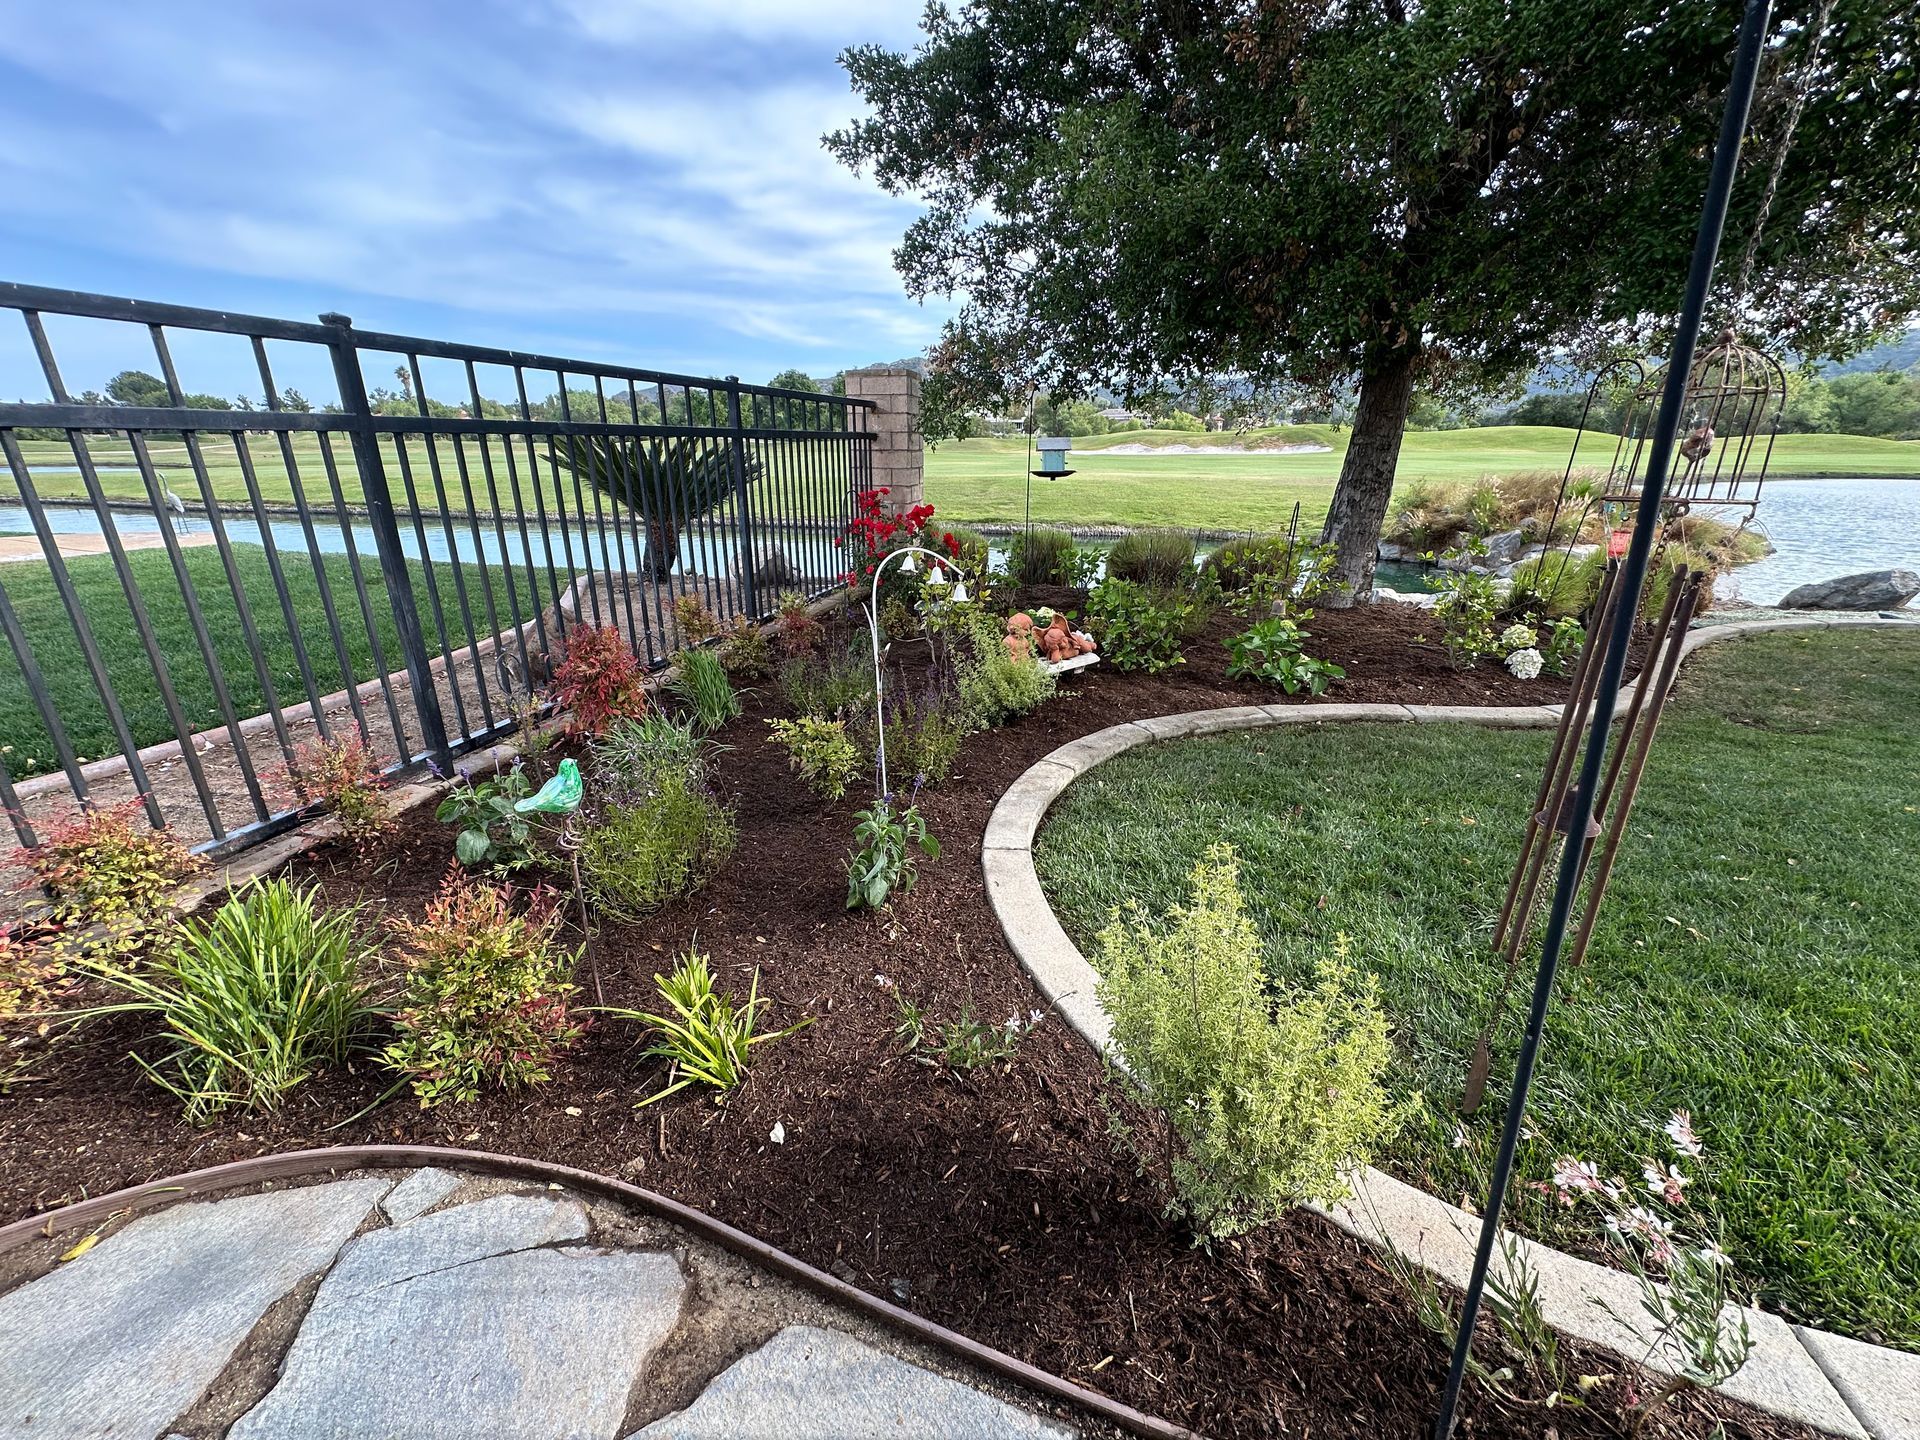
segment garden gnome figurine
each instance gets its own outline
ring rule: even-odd
[[[1024,612],[1018,612],[1009,617],[1003,643],[1010,657],[1017,660],[1030,657],[1033,653],[1035,626],[1033,619]]]

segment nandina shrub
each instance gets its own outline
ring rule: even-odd
[[[69,813],[45,826],[41,844],[17,852],[15,861],[30,869],[52,902],[50,920],[62,927],[102,927],[88,945],[118,951],[134,950],[145,942],[170,912],[169,900],[179,882],[200,868],[200,862],[170,830],[151,828],[138,798],[119,805]]]
[[[614,719],[639,715],[647,708],[638,660],[616,626],[598,627],[580,624],[568,629],[565,655],[554,676],[555,696],[561,706],[570,712],[573,732],[599,736]]]
[[[0,924],[0,1022],[12,1019],[21,1014],[39,1008],[51,983],[60,974],[60,968],[47,945],[23,928]]]
[[[1341,952],[1321,963],[1311,987],[1280,986],[1270,997],[1263,974],[1260,937],[1244,906],[1233,849],[1216,843],[1193,870],[1191,899],[1158,926],[1137,903],[1117,912],[1099,938],[1099,997],[1111,1016],[1123,1081],[1141,1101],[1162,1111],[1174,1139],[1160,1167],[1171,1188],[1174,1207],[1202,1238],[1224,1238],[1255,1228],[1302,1201],[1336,1202],[1349,1194],[1344,1175],[1389,1138],[1408,1113],[1389,1100],[1381,1083],[1393,1053],[1374,976],[1358,973]]]
[[[359,735],[350,735],[333,741],[317,738],[296,747],[287,772],[288,785],[303,805],[319,805],[338,819],[346,835],[357,844],[369,843],[390,829],[393,821],[384,795],[385,779],[379,758]]]
[[[820,621],[809,612],[805,596],[789,591],[779,597],[778,614],[773,626],[775,641],[782,655],[789,659],[803,659],[813,654],[824,634],[824,628]]]
[[[406,968],[393,1020],[399,1037],[382,1052],[387,1063],[408,1077],[423,1109],[447,1100],[473,1101],[483,1088],[525,1085],[549,1080],[553,1061],[582,1033],[570,1010],[577,953],[558,942],[564,918],[557,896],[541,888],[528,893],[525,909],[515,909],[511,888],[477,882],[452,873],[419,921],[398,920],[394,928],[404,950]]]

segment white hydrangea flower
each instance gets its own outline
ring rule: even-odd
[[[1510,651],[1535,648],[1538,642],[1538,637],[1534,628],[1521,623],[1516,623],[1506,628],[1499,637],[1499,642],[1502,649]]]
[[[1511,674],[1522,680],[1531,680],[1539,676],[1543,667],[1543,657],[1537,649],[1523,648],[1509,655],[1505,663]]]

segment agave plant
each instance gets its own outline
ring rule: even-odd
[[[681,531],[717,506],[733,492],[735,481],[729,442],[719,437],[683,436],[653,442],[640,437],[613,435],[571,435],[557,437],[553,453],[557,465],[585,478],[601,493],[632,511],[645,525],[647,539],[643,568],[653,579],[667,580],[679,560]],[[755,457],[745,456],[745,480],[758,479],[762,466]]]

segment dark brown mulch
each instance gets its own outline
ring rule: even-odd
[[[1191,1246],[1109,1132],[1111,1102],[1095,1058],[1058,1020],[1043,1020],[1010,1065],[959,1078],[902,1057],[890,982],[942,1020],[966,1008],[993,1022],[1043,1005],[1002,941],[982,889],[978,841],[995,799],[1023,769],[1060,743],[1125,718],[1275,697],[1224,679],[1207,643],[1187,665],[1157,678],[1086,671],[1057,700],[1013,727],[968,741],[955,776],[922,805],[946,849],[905,902],[879,918],[847,915],[841,866],[854,805],[816,802],[763,736],[778,699],[769,686],[725,733],[719,783],[740,814],[740,849],[703,891],[638,926],[608,926],[596,946],[609,1004],[651,1005],[651,977],[689,944],[709,952],[721,977],[743,990],[756,966],[780,1024],[809,1013],[817,1023],[763,1050],[751,1082],[722,1109],[690,1093],[638,1112],[634,1102],[661,1082],[634,1026],[599,1023],[543,1087],[424,1112],[402,1098],[354,1119],[389,1083],[376,1069],[311,1081],[279,1116],[237,1115],[196,1131],[125,1057],[138,1027],[105,1019],[33,1058],[34,1078],[0,1100],[0,1218],[221,1161],[310,1145],[386,1142],[446,1143],[533,1156],[623,1176],[703,1209],[888,1298],[905,1291],[919,1313],[1054,1372],[1215,1436],[1412,1437],[1428,1432],[1446,1357],[1371,1251],[1306,1212],[1209,1251]],[[1313,649],[1350,671],[1332,698],[1539,703],[1562,697],[1557,683],[1452,673],[1435,645],[1408,644],[1430,622],[1394,607],[1315,618]],[[293,865],[339,901],[365,900],[383,916],[417,913],[450,864],[451,834],[420,809],[368,860],[326,847]],[[1474,1393],[1461,1434],[1490,1437],[1602,1437],[1618,1433],[1600,1410],[1513,1408]],[[1688,1399],[1645,1433],[1706,1437],[1718,1415],[1730,1436],[1778,1440],[1812,1433],[1724,1403]],[[1611,1374],[1619,1362],[1575,1347],[1579,1371]]]

